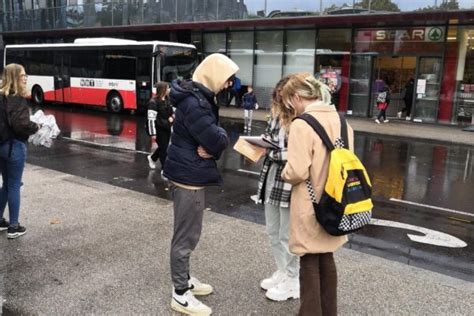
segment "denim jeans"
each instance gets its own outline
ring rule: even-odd
[[[252,122],[253,110],[244,110],[244,117],[245,129],[251,129]]]
[[[4,213],[5,208],[8,202],[10,226],[18,224],[20,205],[20,188],[22,184],[22,176],[25,164],[26,156],[26,145],[23,141],[13,140],[10,154],[10,141],[0,145],[0,168],[2,175],[3,183],[0,192],[0,218],[2,218]]]

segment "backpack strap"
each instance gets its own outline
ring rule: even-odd
[[[335,149],[335,148],[329,137],[327,133],[320,123],[311,115],[306,113],[303,114],[297,117],[298,118],[303,120],[307,122],[319,136],[324,144],[330,152],[331,151]]]
[[[338,113],[340,119],[341,125],[341,137],[344,143],[344,147],[345,149],[349,149],[348,135],[347,122],[343,115],[344,114]]]

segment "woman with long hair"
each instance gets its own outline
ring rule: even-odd
[[[276,85],[272,95],[271,118],[266,129],[265,136],[275,143],[280,145],[278,149],[269,149],[265,158],[260,176],[257,195],[260,201],[264,204],[266,228],[277,269],[272,276],[262,281],[260,285],[266,292],[266,297],[275,301],[283,301],[292,298],[299,298],[299,261],[298,257],[290,253],[288,246],[288,237],[289,229],[291,185],[283,181],[281,177],[282,171],[286,164],[288,135],[286,131],[289,125],[289,120],[285,119],[285,124],[281,124],[279,109],[282,101],[281,94],[281,89],[288,81],[290,77],[286,76],[281,79]]]
[[[157,92],[155,97],[151,98],[148,104],[148,108],[147,115],[148,119],[147,127],[149,135],[153,136],[158,146],[156,150],[152,154],[147,156],[150,169],[156,169],[156,162],[159,158],[162,170],[163,170],[166,159],[168,146],[170,139],[171,131],[171,127],[174,120],[172,108],[168,99],[169,92],[170,90],[166,82],[158,82],[155,86]]]
[[[336,237],[328,234],[317,221],[310,196],[305,181],[310,179],[317,201],[321,198],[328,175],[329,159],[329,153],[319,136],[314,131],[311,126],[301,119],[296,119],[291,123],[288,144],[288,156],[287,163],[282,173],[282,178],[293,185],[290,209],[290,230],[289,245],[290,251],[300,257],[300,306],[299,315],[337,315],[337,276],[333,253],[347,241],[347,236],[340,236]],[[299,73],[292,76],[282,89],[282,96],[283,100],[280,110],[287,119],[304,113],[313,116],[324,128],[332,142],[340,141],[341,133],[341,120],[334,106],[330,104],[331,97],[328,87],[316,79],[310,73]],[[349,148],[353,151],[353,129],[347,125]]]
[[[26,228],[19,224],[20,202],[20,188],[22,184],[22,177],[26,159],[28,137],[36,132],[40,128],[37,124],[30,121],[30,111],[25,97],[27,96],[27,76],[23,67],[17,64],[9,64],[4,68],[2,76],[2,82],[0,86],[0,108],[3,127],[1,132],[0,157],[0,168],[2,175],[3,183],[0,193],[0,230],[8,230],[7,236],[9,239],[16,238],[26,233]],[[7,204],[9,209],[9,222],[2,218]]]

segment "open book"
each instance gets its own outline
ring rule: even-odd
[[[239,137],[250,143],[253,145],[264,148],[276,149],[280,148],[278,144],[270,139],[262,135],[263,136],[243,136]]]

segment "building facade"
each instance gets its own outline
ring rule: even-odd
[[[140,40],[168,40],[195,44],[202,57],[215,52],[227,54],[241,67],[238,75],[244,85],[253,85],[261,105],[267,108],[272,88],[281,77],[287,74],[302,71],[317,75],[334,89],[333,101],[339,110],[355,116],[370,117],[374,115],[376,94],[383,82],[389,86],[392,93],[392,100],[387,116],[396,116],[409,102],[412,110],[409,119],[416,122],[458,124],[469,124],[473,118],[474,100],[474,12],[469,1],[437,1],[422,7],[407,7],[408,0],[385,1],[384,7],[377,7],[382,1],[353,1],[351,6],[336,6],[337,1],[299,1],[288,8],[283,6],[275,7],[272,0],[259,1],[229,0],[130,0],[126,1],[50,0],[0,0],[2,20],[1,33],[3,45],[15,43],[69,42],[79,37],[116,37]],[[409,79],[415,80],[411,100],[407,95]]]

